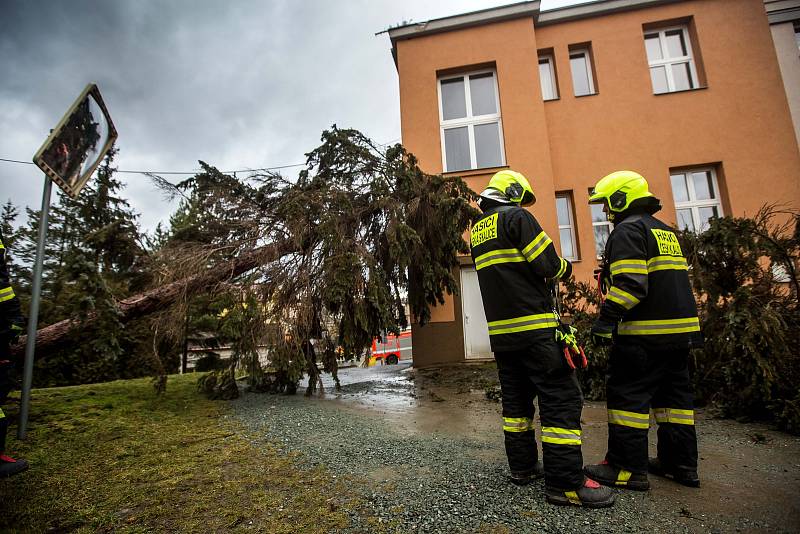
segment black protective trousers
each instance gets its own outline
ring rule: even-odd
[[[6,364],[0,363],[0,453],[5,452],[6,442],[6,438],[9,424],[9,420],[2,408],[13,385],[12,378],[12,370],[13,366],[10,363]],[[0,360],[2,360],[2,353],[0,353]]]
[[[655,348],[633,343],[622,343],[616,342],[611,351],[607,387],[607,400],[609,427],[608,450],[606,459],[613,465],[641,475],[648,472],[648,435],[651,407],[658,425],[658,457],[664,467],[697,470],[697,441],[694,423],[693,399],[688,369],[689,348]]]
[[[583,397],[574,371],[567,366],[560,348],[554,339],[546,339],[525,350],[495,353],[502,393],[502,409],[506,453],[512,474],[524,475],[532,472],[538,459],[538,454],[533,424],[534,410],[534,399],[538,397],[542,430],[542,447],[546,486],[569,491],[579,488],[583,484],[580,421]]]
[[[0,334],[0,453],[5,452],[6,442],[6,438],[9,425],[9,419],[2,409],[8,395],[13,388],[14,384],[13,379],[13,370],[14,366],[9,362],[9,351],[10,341],[7,336]]]

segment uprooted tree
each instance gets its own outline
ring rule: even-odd
[[[306,167],[293,182],[276,173],[256,174],[242,180],[201,162],[203,171],[176,186],[154,176],[156,182],[167,194],[183,198],[180,211],[173,218],[173,231],[152,258],[153,289],[120,302],[120,322],[155,313],[162,335],[181,337],[188,302],[200,294],[213,297],[212,306],[220,319],[219,330],[233,348],[232,366],[213,376],[209,389],[219,391],[220,384],[232,385],[236,366],[247,371],[250,386],[256,389],[293,392],[304,373],[309,378],[307,394],[312,394],[321,382],[318,363],[337,380],[337,354],[360,355],[375,337],[408,326],[404,303],[421,324],[430,320],[429,306],[444,302],[444,294],[458,292],[453,272],[457,254],[467,252],[463,234],[476,211],[470,204],[475,196],[461,179],[427,174],[419,169],[416,159],[399,144],[385,149],[355,130],[333,128],[322,133],[322,144],[307,155]],[[59,322],[38,332],[40,350],[57,344],[92,320],[92,316]],[[267,368],[259,364],[259,349],[266,354]]]

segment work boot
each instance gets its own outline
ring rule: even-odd
[[[540,459],[535,465],[532,471],[524,473],[511,472],[509,479],[513,484],[521,486],[526,485],[540,478],[544,475],[544,470],[542,461]]]
[[[621,468],[609,464],[607,460],[603,460],[600,464],[590,465],[586,465],[583,470],[585,475],[597,481],[606,486],[616,487],[639,491],[644,491],[648,490],[650,486],[646,474],[636,474]]]
[[[616,496],[613,490],[607,487],[603,487],[597,482],[589,478],[585,478],[583,485],[576,490],[572,491],[548,487],[545,488],[546,499],[548,503],[559,505],[568,505],[581,506],[589,508],[601,508],[610,507],[614,504]]]
[[[648,471],[655,475],[671,479],[683,485],[696,488],[700,486],[700,481],[696,470],[686,469],[675,467],[667,467],[657,458],[649,458]]]
[[[14,459],[5,455],[0,455],[0,478],[8,478],[28,469],[28,462],[22,459]]]

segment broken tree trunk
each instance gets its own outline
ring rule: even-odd
[[[213,266],[203,273],[170,283],[122,300],[118,302],[119,320],[124,323],[163,309],[173,303],[182,295],[214,286],[219,283],[236,277],[259,266],[272,262],[295,249],[287,241],[264,246],[231,260]],[[45,356],[70,334],[84,327],[94,319],[94,314],[80,319],[75,318],[67,319],[39,329],[36,336],[36,355],[37,359]],[[11,346],[11,356],[17,358],[24,353],[27,336],[22,336],[17,344]]]

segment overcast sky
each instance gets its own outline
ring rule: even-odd
[[[132,1],[112,0],[0,0],[0,158],[28,161],[87,82],[97,82],[119,133],[117,167],[126,170],[195,171],[199,158],[223,170],[270,167],[304,162],[304,153],[318,145],[320,132],[332,124],[357,128],[380,143],[400,141],[398,86],[388,36],[373,34],[405,20],[422,21],[512,3],[486,0],[233,0],[226,2],[206,0]],[[43,176],[35,166],[0,162],[1,202],[9,198],[19,206],[40,207]],[[124,194],[141,217],[141,227],[151,231],[158,221],[166,221],[175,206],[165,203],[144,175],[119,175],[127,187]],[[571,0],[544,0],[543,10],[580,1]],[[297,172],[296,168],[282,171],[288,175]]]

